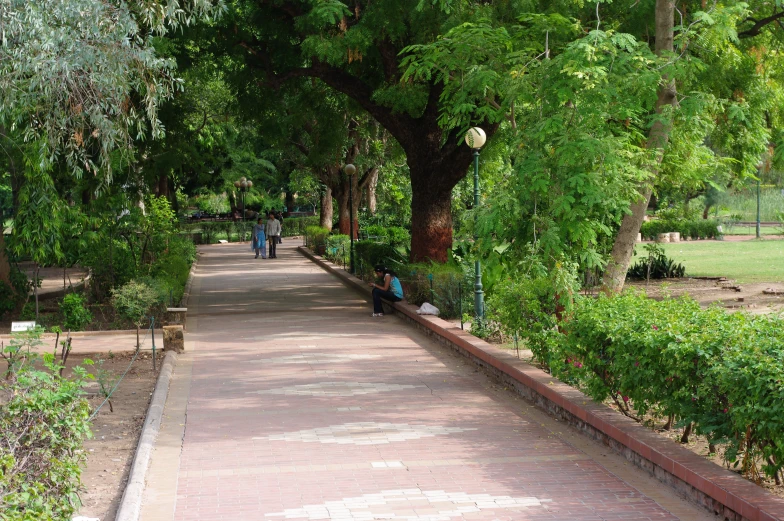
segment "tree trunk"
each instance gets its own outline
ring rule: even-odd
[[[656,119],[649,132],[646,148],[656,151],[656,159],[652,169],[652,178],[640,186],[640,198],[631,205],[631,213],[625,215],[615,239],[608,265],[603,277],[602,290],[607,293],[619,293],[623,288],[627,272],[631,261],[637,236],[642,225],[663,155],[663,150],[668,141],[671,128],[669,124],[661,119]],[[656,36],[656,52],[659,56],[664,52],[673,52],[674,12],[674,0],[657,0],[655,16]],[[658,94],[656,105],[656,114],[662,114],[665,108],[676,103],[676,89],[674,81],[663,78]]]
[[[376,195],[379,173],[378,168],[374,168],[369,174],[365,184],[365,204],[370,215],[375,215],[377,210],[377,200]]]
[[[160,174],[158,179],[157,186],[157,195],[160,197],[164,197],[169,198],[169,194],[168,175],[166,174]]]
[[[452,232],[451,187],[447,189],[443,188],[439,191],[428,192],[422,189],[413,189],[411,207],[412,211],[411,224],[411,258],[412,262],[420,262],[433,261],[442,263],[447,261],[447,252],[452,246]]]
[[[327,187],[321,196],[321,200],[319,218],[319,225],[324,228],[326,228],[331,231],[332,230],[333,214],[333,202],[332,191],[330,187]]]
[[[5,241],[2,229],[5,223],[0,222],[0,281],[4,282],[10,285],[10,276],[11,268],[9,259],[6,252]]]
[[[341,180],[341,185],[339,190],[335,190],[339,208],[339,216],[338,227],[340,234],[346,235],[350,235],[350,219],[353,218],[354,224],[354,239],[358,239],[358,208],[360,201],[360,193],[357,188],[358,184],[357,176],[353,175],[348,179]],[[349,218],[350,206],[349,189],[351,189],[353,204],[353,213]]]
[[[292,211],[295,205],[294,193],[291,191],[287,190],[285,193],[285,200],[286,212],[288,212]]]

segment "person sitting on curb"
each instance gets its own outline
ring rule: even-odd
[[[384,314],[381,300],[382,298],[392,302],[400,302],[404,297],[402,286],[398,278],[394,272],[382,265],[378,265],[373,269],[377,278],[382,279],[383,284],[369,283],[373,289],[372,292],[374,307],[373,317],[383,317]]]

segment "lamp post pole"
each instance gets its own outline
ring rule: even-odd
[[[479,126],[469,129],[465,137],[465,142],[472,150],[473,155],[474,177],[474,244],[478,245],[478,210],[480,202],[479,181],[479,160],[480,148],[486,143],[486,134]],[[475,316],[478,323],[483,321],[485,314],[483,285],[482,285],[481,262],[479,258],[479,252],[477,248],[475,263],[474,303],[475,307]]]
[[[353,176],[356,172],[356,167],[352,164],[348,164],[344,166],[344,171],[348,177],[349,183],[349,218],[350,240],[350,273],[355,274],[354,251],[353,245],[354,241],[354,231],[353,208]]]
[[[757,184],[757,202],[756,225],[756,238],[759,239],[761,238],[761,230],[760,207],[760,199],[761,183],[760,178],[758,175]],[[761,174],[761,170],[760,168],[759,174]]]
[[[475,262],[475,309],[476,317],[480,320],[484,318],[484,296],[481,271],[481,263],[478,253]],[[478,167],[479,161],[479,154],[480,152],[478,148],[473,148],[474,168],[474,243],[478,244],[478,209],[480,200],[479,183],[479,171]]]
[[[238,180],[234,182],[234,186],[239,189],[241,197],[243,217],[243,221],[247,220],[246,219],[246,211],[245,207],[246,195],[247,191],[253,186],[253,182],[243,177]]]

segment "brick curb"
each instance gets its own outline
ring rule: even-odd
[[[417,315],[415,306],[400,302],[389,304],[398,314],[436,340],[468,358],[488,372],[515,388],[517,392],[540,408],[580,429],[586,435],[608,446],[682,495],[729,521],[784,521],[784,501],[740,476],[709,461],[674,443],[668,441],[603,404],[595,402],[581,392],[538,369],[521,361],[508,352],[481,340],[437,317]],[[336,276],[348,286],[367,297],[371,291],[364,282],[300,245],[298,251],[327,271]]]

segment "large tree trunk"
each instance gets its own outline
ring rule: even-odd
[[[360,191],[357,189],[358,183],[357,175],[353,175],[348,179],[342,179],[340,189],[332,191],[335,193],[339,208],[339,219],[338,226],[340,234],[346,235],[350,235],[350,219],[354,220],[354,239],[358,239],[358,208],[360,201]],[[349,218],[350,208],[349,189],[352,189],[353,212]]]
[[[363,198],[368,211],[370,215],[375,215],[377,210],[376,189],[377,189],[379,172],[377,168],[374,167],[368,171],[365,178],[361,184],[360,189],[364,186],[365,190]]]
[[[438,191],[417,190],[412,187],[411,254],[412,262],[423,262],[427,261],[446,262],[448,251],[452,245],[451,187],[442,189]]]
[[[637,236],[643,222],[653,189],[653,184],[657,177],[664,149],[668,141],[671,128],[665,118],[655,120],[649,132],[646,148],[655,150],[656,158],[652,171],[651,179],[640,187],[640,197],[631,207],[631,213],[624,216],[613,246],[610,259],[602,281],[603,291],[610,293],[620,292],[623,288],[627,272],[632,258]],[[674,0],[657,0],[655,16],[656,36],[656,52],[659,56],[664,52],[673,52],[674,14]],[[667,106],[676,104],[676,89],[674,81],[664,78],[659,88],[656,110],[656,114],[661,114]]]
[[[321,200],[319,218],[319,225],[324,228],[326,228],[331,231],[332,230],[333,216],[333,202],[332,189],[328,186],[321,196]]]
[[[285,197],[284,202],[285,200],[286,211],[288,212],[292,211],[295,205],[294,192],[287,190],[285,193]]]

